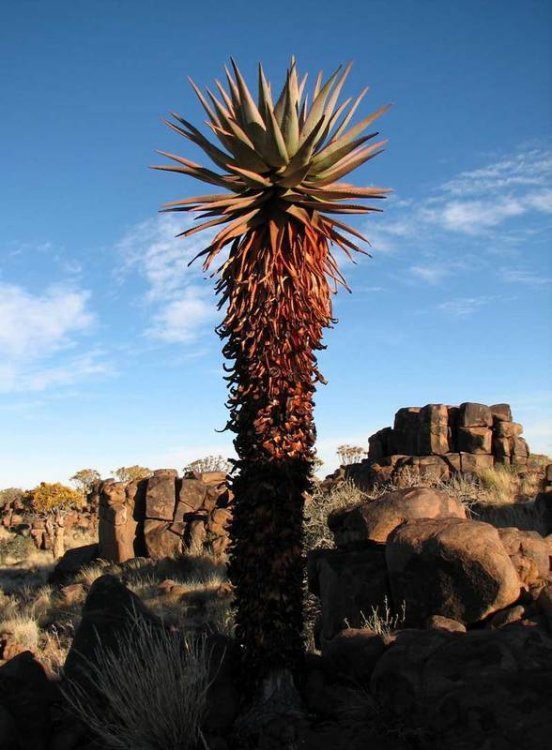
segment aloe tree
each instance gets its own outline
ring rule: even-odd
[[[208,126],[219,143],[209,140],[195,126],[174,112],[168,126],[201,149],[218,169],[207,168],[178,155],[159,151],[173,163],[155,168],[194,177],[222,190],[167,203],[165,211],[192,212],[203,222],[180,233],[183,238],[215,226],[220,230],[195,259],[201,257],[206,272],[220,256],[215,289],[226,317],[216,331],[224,342],[223,353],[230,364],[227,368],[229,421],[227,427],[235,433],[236,464],[232,481],[236,500],[232,529],[230,573],[236,591],[238,639],[243,643],[247,674],[258,680],[296,667],[303,651],[303,496],[309,487],[314,451],[313,395],[318,382],[325,382],[317,366],[316,351],[322,349],[323,330],[332,324],[331,294],[346,282],[330,249],[335,245],[351,259],[354,252],[365,252],[359,242],[365,239],[358,231],[335,217],[381,210],[355,201],[385,198],[384,188],[358,187],[339,180],[381,152],[384,140],[368,144],[378,133],[365,131],[388,107],[350,124],[367,88],[354,100],[338,101],[351,66],[339,67],[325,82],[319,73],[310,99],[306,89],[306,76],[299,78],[293,57],[282,90],[275,103],[263,70],[259,66],[258,95],[255,101],[235,62],[226,73],[227,87],[216,81],[217,92],[202,92],[190,82],[206,113]]]

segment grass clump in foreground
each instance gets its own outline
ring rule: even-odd
[[[200,727],[207,707],[207,693],[210,685],[211,659],[205,638],[193,638],[155,626],[135,614],[131,623],[119,642],[117,652],[98,649],[93,658],[85,660],[87,670],[86,683],[68,680],[62,683],[62,691],[72,711],[82,723],[88,727],[104,746],[114,750],[173,750],[194,750],[205,743]]]

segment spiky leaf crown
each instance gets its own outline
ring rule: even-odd
[[[196,128],[178,114],[171,113],[174,121],[166,124],[202,149],[222,172],[215,172],[183,157],[164,152],[158,152],[177,163],[154,168],[188,175],[227,190],[214,194],[196,196],[166,204],[165,211],[195,211],[205,222],[183,232],[178,236],[187,236],[210,227],[227,224],[198,256],[206,256],[205,268],[224,246],[254,229],[266,226],[273,240],[288,222],[306,227],[331,243],[338,244],[350,257],[350,250],[365,251],[341,232],[365,239],[358,231],[326,214],[356,214],[380,210],[363,204],[347,202],[353,199],[385,198],[386,189],[372,187],[358,187],[338,180],[381,152],[385,140],[366,146],[378,133],[361,134],[389,108],[383,107],[351,127],[351,120],[368,89],[364,89],[356,99],[338,103],[340,93],[351,68],[351,63],[343,70],[341,66],[324,83],[320,72],[316,81],[310,106],[305,75],[300,81],[293,57],[284,86],[275,104],[263,68],[259,66],[258,98],[255,102],[236,64],[232,59],[233,75],[225,68],[228,84],[228,91],[217,80],[218,96],[207,89],[207,97],[190,81],[208,117],[207,124],[217,137],[223,149],[211,142]],[[337,280],[343,280],[336,268],[331,274]]]

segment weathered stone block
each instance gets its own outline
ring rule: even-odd
[[[131,518],[129,519],[125,509],[125,522],[117,525],[110,521],[100,517],[99,524],[99,534],[98,557],[105,560],[118,563],[131,559],[135,556],[134,545],[136,522]]]
[[[460,452],[464,452],[478,454],[490,454],[492,449],[492,431],[485,427],[459,427],[457,435],[458,447]]]
[[[459,427],[491,427],[493,423],[493,419],[491,411],[489,407],[482,404],[470,402],[466,402],[460,405],[459,420]]]
[[[153,471],[153,477],[165,478],[176,479],[178,478],[178,474],[177,470],[173,469],[157,469]]]
[[[126,496],[125,491],[125,484],[122,482],[116,482],[113,480],[108,480],[103,484],[100,500],[100,506],[121,505],[125,503]]]
[[[511,438],[518,437],[523,433],[523,428],[521,424],[512,422],[500,421],[496,423],[495,430],[495,435],[499,438]]]
[[[394,430],[390,427],[386,427],[376,433],[369,438],[369,445],[368,458],[372,460],[377,460],[384,457],[389,456],[395,453],[394,440]]]
[[[529,447],[524,438],[518,437],[510,439],[512,448],[511,455],[512,464],[526,464],[529,456]]]
[[[429,455],[433,454],[440,455],[445,454],[449,452],[448,429],[448,420],[449,418],[447,406],[442,404],[429,404],[422,408],[419,415],[419,438],[418,443],[419,455]]]
[[[494,437],[492,445],[493,453],[498,463],[509,464],[510,462],[512,447],[510,438],[504,438]]]
[[[182,539],[180,535],[170,530],[171,524],[163,520],[151,519],[146,519],[144,526],[144,537],[146,549],[149,557],[153,559],[160,559],[166,557],[171,557],[179,554],[182,549]]]
[[[419,455],[419,434],[420,416],[421,408],[417,407],[406,407],[398,410],[395,416],[394,425],[394,435],[396,451],[401,454],[412,455]]]
[[[461,458],[460,453],[455,452],[453,453],[447,453],[443,458],[449,466],[451,472],[461,472]]]
[[[507,404],[496,404],[489,407],[494,421],[499,422],[511,422],[512,418],[511,407]]]
[[[203,507],[207,492],[207,487],[204,483],[197,479],[183,479],[179,494],[178,501],[174,516],[175,522],[181,522],[188,513],[195,513]]]
[[[476,474],[487,469],[493,468],[494,464],[494,459],[492,455],[480,454],[474,454],[463,452],[460,453],[461,461],[461,471],[464,473],[469,473]]]
[[[169,476],[163,474],[159,475],[155,474],[148,479],[146,493],[146,507],[145,512],[146,518],[162,520],[172,521],[175,513],[176,498],[175,477]]]

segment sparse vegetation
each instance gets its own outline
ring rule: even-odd
[[[347,444],[344,444],[337,447],[336,451],[342,465],[347,465],[360,462],[368,455],[364,448]]]
[[[73,483],[79,493],[80,492],[84,497],[91,491],[94,484],[102,479],[99,472],[94,469],[86,468],[78,471],[68,480]]]
[[[4,508],[6,505],[10,505],[14,503],[22,503],[25,495],[25,492],[22,488],[11,487],[0,490],[0,509]]]
[[[25,503],[31,511],[35,512],[40,515],[47,516],[52,513],[63,513],[69,510],[83,507],[83,498],[81,493],[60,483],[47,483],[43,482],[25,494]]]
[[[149,477],[152,475],[152,471],[148,468],[136,465],[126,467],[122,466],[112,471],[115,478],[122,482],[138,481]]]
[[[194,460],[184,467],[184,473],[193,472],[197,473],[210,472],[222,472],[226,474],[229,474],[232,468],[232,464],[229,459],[226,458],[221,455],[208,455],[208,456]]]
[[[11,534],[7,534],[4,538],[0,538],[0,562],[2,565],[7,564],[11,564],[24,561],[28,559],[30,555],[34,552],[35,546],[31,538],[27,536]]]
[[[206,707],[207,692],[210,682],[210,656],[205,639],[186,637],[176,633],[154,627],[142,618],[135,617],[134,623],[118,644],[118,652],[100,649],[96,652],[94,660],[87,660],[87,679],[90,687],[86,688],[75,682],[66,682],[63,687],[64,694],[75,715],[111,750],[159,750],[163,748],[179,748],[183,750],[197,750],[201,736],[201,723]]]
[[[372,607],[370,614],[361,613],[362,619],[362,627],[370,630],[384,637],[388,637],[395,631],[404,627],[406,619],[406,604],[403,600],[400,610],[394,613],[385,595],[382,607]]]

